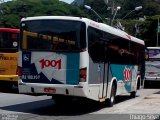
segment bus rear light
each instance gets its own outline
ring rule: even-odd
[[[84,68],[80,69],[80,82],[86,82],[87,74],[87,68]]]
[[[18,67],[18,76],[22,76],[22,68],[20,67]]]

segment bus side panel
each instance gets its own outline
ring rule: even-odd
[[[119,86],[121,87],[117,87],[117,94],[123,94],[121,93],[131,92],[133,87],[132,88],[132,84],[135,85],[137,77],[138,69],[138,67],[133,65],[120,65],[112,64],[111,67],[113,77],[116,77],[118,85]]]
[[[102,96],[102,88],[99,88],[102,86],[100,86],[103,81],[103,79],[101,75],[102,75],[103,71],[103,64],[93,63],[93,62],[90,58],[89,67],[89,72],[88,76],[89,74],[88,78],[89,78],[88,82],[89,86],[88,84],[89,91],[88,89],[89,93],[89,94],[88,96],[92,99],[96,99],[98,101],[100,96]]]
[[[18,79],[17,71],[18,57],[18,52],[14,53],[0,53],[0,80],[15,81],[19,80]]]
[[[79,59],[80,55],[76,53],[71,54],[64,53],[66,54],[62,54],[50,52],[23,52],[22,55],[22,81],[28,83],[38,83],[57,84],[78,84],[79,82]],[[73,60],[74,58],[74,62]]]
[[[101,97],[110,96],[110,92],[107,92],[108,91],[107,84],[107,75],[108,77],[108,85],[112,85],[110,83],[112,79],[112,78],[116,78],[117,82],[117,90],[116,94],[119,95],[124,93],[128,93],[131,92],[135,90],[137,77],[138,71],[138,67],[134,65],[126,65],[114,64],[110,64],[109,70],[107,74],[107,63],[105,66],[105,76],[103,75],[104,73],[104,66],[103,64],[95,63],[94,64],[92,60],[90,60],[89,68],[89,86],[90,96],[91,96],[97,99],[96,97],[101,96]],[[104,84],[104,88],[103,89],[103,84]],[[105,91],[106,92],[108,93],[106,95]],[[104,79],[104,83],[103,82]],[[101,85],[102,83],[102,87]],[[106,78],[103,78],[104,77]]]

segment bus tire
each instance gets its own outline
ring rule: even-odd
[[[136,96],[136,91],[134,91],[130,93],[130,97],[133,98],[137,97]]]
[[[116,84],[114,82],[112,85],[110,97],[108,101],[108,106],[111,107],[113,106],[115,102],[116,92]]]
[[[140,88],[140,79],[138,79],[137,84],[137,90],[141,89]]]

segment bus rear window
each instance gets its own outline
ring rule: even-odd
[[[0,50],[7,49],[18,49],[18,33],[6,32],[0,31]]]
[[[86,46],[86,28],[84,23],[75,21],[57,20],[33,20],[35,21],[30,21],[22,22],[21,27],[22,25],[22,49],[35,50],[44,50],[63,51],[80,50],[85,48]]]

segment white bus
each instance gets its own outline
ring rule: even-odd
[[[21,76],[19,80],[19,92],[25,94],[30,94],[34,95],[39,94],[54,96],[53,97],[57,102],[59,101],[63,102],[68,98],[76,97],[81,98],[86,98],[97,101],[104,102],[108,100],[109,105],[112,106],[115,100],[115,96],[125,93],[131,93],[131,97],[135,97],[137,89],[140,87],[140,82],[144,76],[144,68],[145,64],[144,55],[144,41],[129,35],[125,32],[119,30],[102,23],[99,23],[86,18],[79,17],[59,16],[40,16],[36,17],[29,17],[21,19],[21,50],[20,54],[19,65],[21,68]]]
[[[147,86],[150,82],[155,81],[160,81],[160,47],[147,47],[147,51],[148,59],[146,61],[145,70],[146,68],[145,73],[145,86]]]

